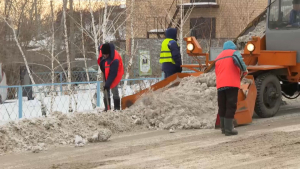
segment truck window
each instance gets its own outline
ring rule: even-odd
[[[278,30],[283,29],[299,29],[300,27],[300,4],[293,4],[293,0],[272,0],[271,3],[272,3],[269,8],[268,24],[268,28],[270,29],[274,29]],[[291,17],[291,13],[293,13],[292,15]],[[299,17],[298,19],[296,18]],[[299,27],[298,25],[299,22]]]

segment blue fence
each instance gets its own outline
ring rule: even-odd
[[[36,83],[38,84],[47,83],[51,83],[51,72],[35,72],[37,73],[33,73],[33,78],[34,78]],[[84,82],[88,81],[87,73],[84,71],[72,71],[71,74],[71,81],[74,82]],[[54,72],[54,82],[57,83],[61,83],[68,82],[64,72]],[[97,76],[98,72],[96,71],[88,71],[89,79],[89,81],[97,81]],[[151,78],[156,77],[154,78],[159,78],[156,76],[151,76]],[[138,79],[141,77],[136,78]],[[147,78],[149,77],[148,75]],[[133,77],[135,78],[137,77]],[[67,75],[67,72],[66,73]]]
[[[104,108],[103,100],[102,85],[102,81],[94,81],[92,82],[82,82],[60,83],[50,83],[30,85],[4,86],[0,86],[0,95],[5,90],[14,93],[10,93],[10,98],[0,105],[0,123],[4,121],[12,120],[16,120],[22,118],[42,117],[44,111],[48,115],[51,111],[59,111],[65,113],[69,113],[69,107],[71,104],[72,112],[79,112],[92,111],[98,108]],[[150,78],[128,79],[123,79],[119,86],[119,92],[122,97],[130,95],[149,87],[154,84],[164,79],[163,73],[162,76],[158,78]],[[127,86],[124,91],[122,90],[125,81],[127,81]],[[46,109],[42,109],[43,106]],[[71,87],[71,90],[68,88]],[[112,104],[113,107],[113,101]]]
[[[0,104],[0,121],[15,120],[22,118],[41,117],[43,113],[42,107],[45,107],[45,113],[48,114],[51,112],[51,104],[53,108],[52,111],[59,111],[65,113],[69,113],[69,106],[71,102],[72,112],[76,111],[78,112],[91,111],[97,108],[104,108],[103,99],[103,95],[101,91],[102,85],[102,81],[97,81],[95,82],[80,82],[64,83],[42,84],[31,85],[15,86],[0,86],[0,91],[6,90],[9,92],[13,92],[13,98],[8,99],[4,103]],[[161,80],[161,78],[142,78],[140,79],[127,79],[122,81],[127,81],[128,85],[124,92],[122,93],[123,85],[119,85],[119,91],[121,96],[125,96],[133,94],[140,90],[147,88]],[[71,90],[69,90],[69,85],[71,85]],[[71,94],[71,100],[68,99]],[[113,107],[113,101],[112,104]]]

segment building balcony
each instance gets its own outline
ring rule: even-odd
[[[190,3],[183,3],[182,5],[184,9],[191,8],[191,7],[196,8],[219,8],[219,6],[217,2],[217,0],[191,0]],[[180,3],[178,3],[179,8],[180,7]]]

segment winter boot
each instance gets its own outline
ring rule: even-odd
[[[104,111],[107,112],[108,111],[107,100],[106,99],[102,100],[104,101],[105,109]],[[111,109],[111,101],[112,100],[108,99],[109,105],[110,111]]]
[[[224,118],[225,133],[225,136],[237,135],[238,133],[238,132],[235,128],[234,130],[233,120],[235,119],[232,119]]]
[[[114,110],[120,110],[120,99],[114,99]]]
[[[223,134],[225,134],[225,130],[224,121],[224,117],[220,117],[220,125],[222,133]]]

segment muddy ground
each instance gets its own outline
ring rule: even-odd
[[[268,119],[261,119],[254,117],[254,122],[250,125],[242,126],[237,128],[239,132],[239,136],[226,137],[220,134],[220,130],[192,130],[176,131],[176,133],[170,133],[167,131],[146,131],[135,133],[128,133],[112,137],[109,142],[101,143],[97,143],[78,148],[72,146],[58,147],[53,147],[46,151],[38,153],[31,153],[33,152],[7,154],[0,157],[0,169],[91,169],[114,168],[126,168],[130,169],[139,168],[198,168],[203,168],[207,169],[214,168],[243,168],[247,169],[266,168],[300,168],[300,106],[284,106],[276,117]]]

